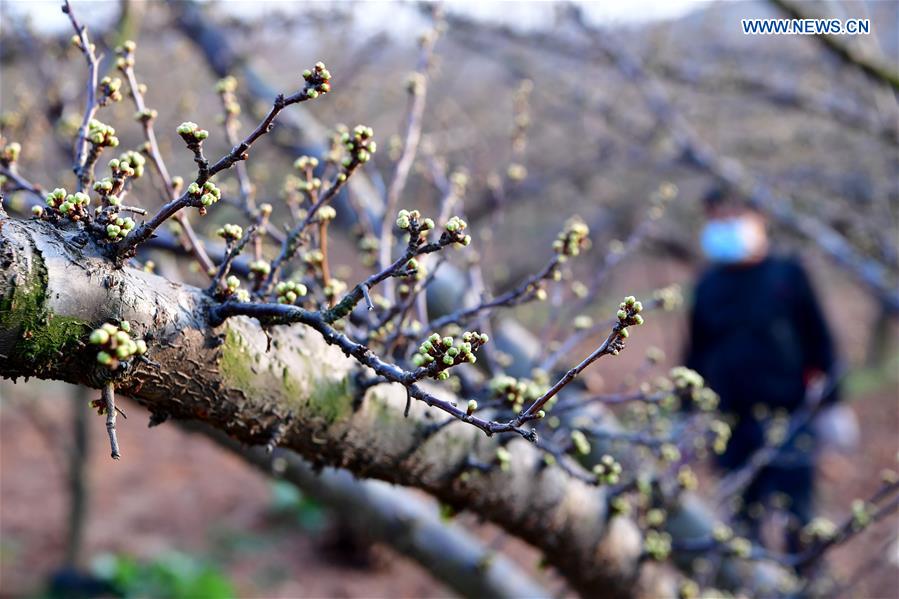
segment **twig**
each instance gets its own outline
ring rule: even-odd
[[[73,169],[78,180],[78,192],[83,191],[88,158],[86,144],[89,125],[99,108],[96,96],[98,81],[99,62],[88,36],[86,27],[81,25],[77,19],[68,0],[64,0],[62,10],[69,18],[79,40],[79,45],[88,65],[89,73],[86,93],[85,108],[75,147]]]
[[[115,405],[115,389],[113,381],[108,381],[102,388],[102,398],[105,403],[106,419],[106,426],[109,437],[111,452],[111,457],[115,460],[121,459],[116,432],[116,421],[117,409]]]
[[[433,50],[439,31],[436,27],[422,36],[420,53],[417,67],[409,86],[410,99],[409,103],[405,136],[402,153],[396,165],[394,176],[388,188],[385,209],[380,232],[379,255],[379,266],[383,271],[390,262],[393,245],[393,220],[399,201],[407,182],[410,171],[415,159],[421,137],[423,116],[426,103],[427,87],[427,73]],[[388,282],[385,286],[385,297],[392,303],[394,292],[392,287]],[[439,19],[439,15],[435,15],[435,19]]]
[[[159,175],[165,189],[164,201],[170,202],[176,199],[174,185],[159,149],[152,118],[141,118],[140,120],[147,143],[146,152]],[[174,216],[183,231],[186,242],[187,249],[192,253],[199,263],[203,272],[208,273],[214,268],[214,264],[205,249],[203,242],[199,239],[186,214],[180,212]],[[126,61],[123,72],[129,85],[130,93],[138,113],[149,116],[144,97],[131,61]]]
[[[567,385],[573,381],[580,373],[596,360],[612,351],[619,340],[622,327],[615,323],[611,332],[606,338],[601,345],[579,364],[565,373],[549,390],[536,400],[514,420],[517,426],[534,417],[539,410],[553,397]]]
[[[451,313],[433,320],[427,325],[426,330],[435,331],[447,325],[461,323],[474,316],[484,311],[499,307],[510,307],[515,306],[534,298],[536,290],[536,284],[551,277],[553,273],[560,263],[558,255],[554,255],[542,269],[537,273],[528,277],[513,289],[497,297],[486,300],[476,306]]]

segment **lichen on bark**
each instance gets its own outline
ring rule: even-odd
[[[53,363],[78,347],[91,326],[81,319],[54,314],[47,306],[48,274],[43,258],[36,248],[17,244],[8,239],[4,252],[5,285],[0,290],[0,330],[4,331],[5,347],[4,356],[29,363],[37,374],[49,368]]]

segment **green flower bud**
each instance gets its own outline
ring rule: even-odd
[[[99,345],[103,345],[107,343],[110,337],[109,333],[105,330],[101,328],[93,331],[90,336],[89,340],[91,344]]]
[[[178,135],[188,135],[193,134],[193,132],[197,130],[198,126],[196,123],[190,122],[184,122],[178,126],[177,131]]]

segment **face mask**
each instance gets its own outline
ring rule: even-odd
[[[728,218],[730,219],[714,220],[708,222],[701,233],[701,246],[705,255],[712,261],[731,264],[746,261],[754,255],[758,246],[759,236],[752,222],[744,218]]]

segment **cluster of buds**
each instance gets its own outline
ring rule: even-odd
[[[117,56],[116,64],[116,68],[124,72],[128,69],[133,67],[135,63],[133,54],[136,49],[136,43],[131,40],[127,40],[122,45],[115,47],[115,52]]]
[[[106,233],[109,240],[115,242],[125,238],[131,231],[135,227],[135,223],[133,219],[129,217],[122,218],[115,214],[115,218],[110,223],[106,225]]]
[[[477,359],[474,353],[481,346],[489,342],[489,337],[482,333],[465,331],[459,341],[450,336],[442,337],[436,333],[432,334],[419,348],[418,352],[412,358],[413,365],[417,367],[430,367],[435,372],[431,373],[439,380],[445,380],[450,376],[446,369],[464,363],[475,363]]]
[[[712,529],[712,539],[718,543],[725,543],[733,538],[733,531],[730,526],[722,522],[716,522]]]
[[[520,412],[525,403],[531,403],[537,399],[542,395],[543,391],[539,385],[533,381],[528,379],[519,379],[506,375],[499,375],[490,380],[488,387],[493,397],[506,400],[511,404],[512,408],[515,412]],[[548,401],[547,406],[551,405]]]
[[[4,145],[0,151],[0,164],[7,167],[16,162],[20,156],[21,150],[21,145],[17,142],[11,142]]]
[[[147,123],[157,118],[158,113],[155,109],[145,108],[134,113],[134,119],[138,122],[143,123]]]
[[[396,222],[396,226],[402,230],[412,232],[416,231],[421,232],[426,232],[435,228],[435,224],[433,220],[429,218],[422,219],[420,212],[417,210],[407,210],[403,209],[398,212]]]
[[[679,461],[681,457],[680,449],[674,443],[663,443],[659,448],[659,457],[663,462],[672,463]]]
[[[657,507],[655,507],[646,511],[644,519],[646,526],[655,529],[661,529],[664,525],[666,521],[667,515],[665,510]]]
[[[417,210],[400,210],[396,216],[396,224],[397,228],[409,234],[409,244],[413,246],[424,244],[426,236],[437,226],[432,218],[422,218],[421,213]],[[443,236],[450,235],[447,231]]]
[[[134,151],[127,151],[117,159],[110,160],[108,165],[114,177],[119,178],[124,178],[128,177],[139,178],[143,175],[146,161],[145,157],[139,153]]]
[[[344,132],[341,136],[341,141],[349,155],[342,160],[342,165],[347,172],[359,165],[368,162],[377,149],[376,143],[373,139],[373,128],[362,125],[358,125],[350,132]],[[342,174],[346,177],[346,171]]]
[[[337,212],[335,208],[331,206],[322,206],[315,214],[318,222],[323,223],[328,223],[334,220],[337,216]]]
[[[114,128],[101,122],[96,119],[91,119],[88,126],[87,138],[89,142],[98,147],[118,147],[119,141],[115,134],[116,132]]]
[[[307,295],[307,287],[302,283],[294,281],[281,281],[275,286],[276,299],[277,303],[291,305],[295,304],[297,300]]]
[[[623,340],[629,336],[628,326],[638,326],[643,324],[644,320],[640,313],[643,308],[642,303],[633,296],[628,296],[619,305],[619,309],[616,315],[618,322],[617,336],[611,345],[609,352],[612,355],[617,355],[623,347]]]
[[[100,94],[100,105],[104,106],[111,102],[120,102],[123,98],[121,91],[122,81],[117,77],[113,78],[108,76],[104,76],[99,83],[98,87]]]
[[[374,266],[377,262],[378,252],[380,245],[379,240],[375,235],[367,234],[360,237],[357,244],[357,248],[361,256],[362,264],[367,267]]]
[[[48,207],[56,214],[67,217],[74,221],[82,220],[87,214],[87,208],[90,202],[90,198],[86,193],[80,192],[73,194],[67,194],[65,188],[57,188],[45,196],[45,201]],[[39,211],[33,210],[34,214],[39,217],[43,214],[43,210]]]
[[[208,207],[216,203],[221,197],[221,191],[211,181],[208,181],[201,186],[193,181],[188,187],[187,192],[194,202],[199,202],[199,211],[201,215],[205,215]]]
[[[265,260],[261,259],[252,261],[249,266],[250,276],[250,280],[263,280],[271,273],[271,264]]]
[[[676,477],[679,489],[686,491],[691,491],[698,488],[698,478],[690,466],[686,465],[682,465],[678,470]]]
[[[589,227],[578,217],[573,217],[566,222],[565,226],[553,243],[553,248],[562,261],[570,256],[575,256],[579,255],[581,251],[588,248],[590,244],[589,236]]]
[[[347,290],[347,284],[343,281],[332,276],[322,288],[323,294],[328,301],[332,303]]]
[[[835,524],[831,520],[821,517],[816,517],[803,527],[800,533],[800,539],[803,544],[807,546],[819,542],[825,542],[833,538],[837,531]]]
[[[127,360],[136,355],[140,356],[146,353],[147,349],[146,343],[141,339],[134,340],[130,337],[131,329],[129,321],[123,321],[117,326],[107,322],[99,328],[94,330],[90,335],[89,340],[90,344],[97,346],[99,350],[96,357],[98,363],[112,370],[116,370],[122,362]]]
[[[678,396],[684,401],[696,406],[703,411],[712,411],[717,407],[719,399],[717,394],[710,388],[706,387],[703,377],[691,369],[678,365],[670,370],[669,377]]]
[[[340,164],[343,154],[344,140],[344,135],[349,133],[348,127],[344,124],[341,123],[336,125],[334,130],[330,136],[330,146],[325,158],[327,162],[336,165]]]
[[[730,425],[721,420],[715,419],[710,422],[709,429],[712,435],[712,448],[715,453],[719,455],[724,454],[732,433]]]
[[[658,289],[653,293],[652,297],[658,304],[660,308],[666,311],[671,311],[681,306],[683,302],[683,296],[680,285],[673,284],[668,286]]]
[[[248,291],[240,288],[241,283],[238,277],[231,275],[225,279],[225,286],[222,294],[225,297],[233,297],[236,301],[243,302],[247,302],[251,299]]]
[[[631,512],[631,504],[624,495],[616,495],[610,499],[609,504],[610,513],[614,516],[628,516]]]
[[[198,124],[191,122],[183,122],[177,127],[177,132],[189,147],[194,147],[209,137],[209,133],[207,130],[199,128]]]
[[[446,231],[445,235],[447,235],[449,239],[463,246],[468,246],[471,242],[471,236],[464,233],[468,223],[458,216],[452,216],[447,222],[445,226]]]
[[[237,101],[235,94],[237,87],[237,81],[235,77],[229,75],[219,80],[216,84],[216,92],[221,96],[225,113],[225,118],[235,117],[240,114],[241,110],[240,104]]]
[[[752,553],[752,544],[749,539],[742,537],[734,537],[728,544],[728,548],[734,556],[741,558],[749,558]]]
[[[219,80],[216,84],[215,88],[217,93],[232,93],[236,91],[237,85],[237,79],[233,76],[229,75]]]
[[[667,559],[671,551],[671,538],[670,534],[653,529],[649,529],[646,533],[643,544],[643,550],[645,554],[655,560],[660,561]]]
[[[312,249],[302,254],[301,259],[308,269],[308,270],[314,274],[320,270],[323,264],[325,257],[323,252],[319,249]]]
[[[620,476],[622,472],[622,467],[620,463],[615,460],[612,456],[606,454],[601,457],[600,462],[593,466],[592,472],[596,477],[597,481],[602,484],[615,485],[620,481]]]
[[[240,240],[243,234],[243,229],[240,225],[232,224],[225,224],[216,231],[216,235],[220,237],[227,242],[230,243]]]
[[[308,191],[320,187],[321,183],[320,180],[312,178],[311,176],[314,170],[318,167],[319,163],[318,158],[311,156],[303,155],[296,159],[293,164],[294,168],[307,175],[308,183],[312,186],[304,188]]]
[[[413,257],[414,258],[409,259],[405,265],[405,269],[398,274],[397,276],[408,277],[416,281],[423,281],[427,276],[427,270],[426,266]],[[407,284],[406,287],[405,293],[411,292],[412,290]]]
[[[306,96],[313,99],[316,98],[321,94],[327,93],[331,90],[330,81],[331,76],[323,62],[317,62],[312,69],[305,70],[302,75],[306,83],[305,88]]]

